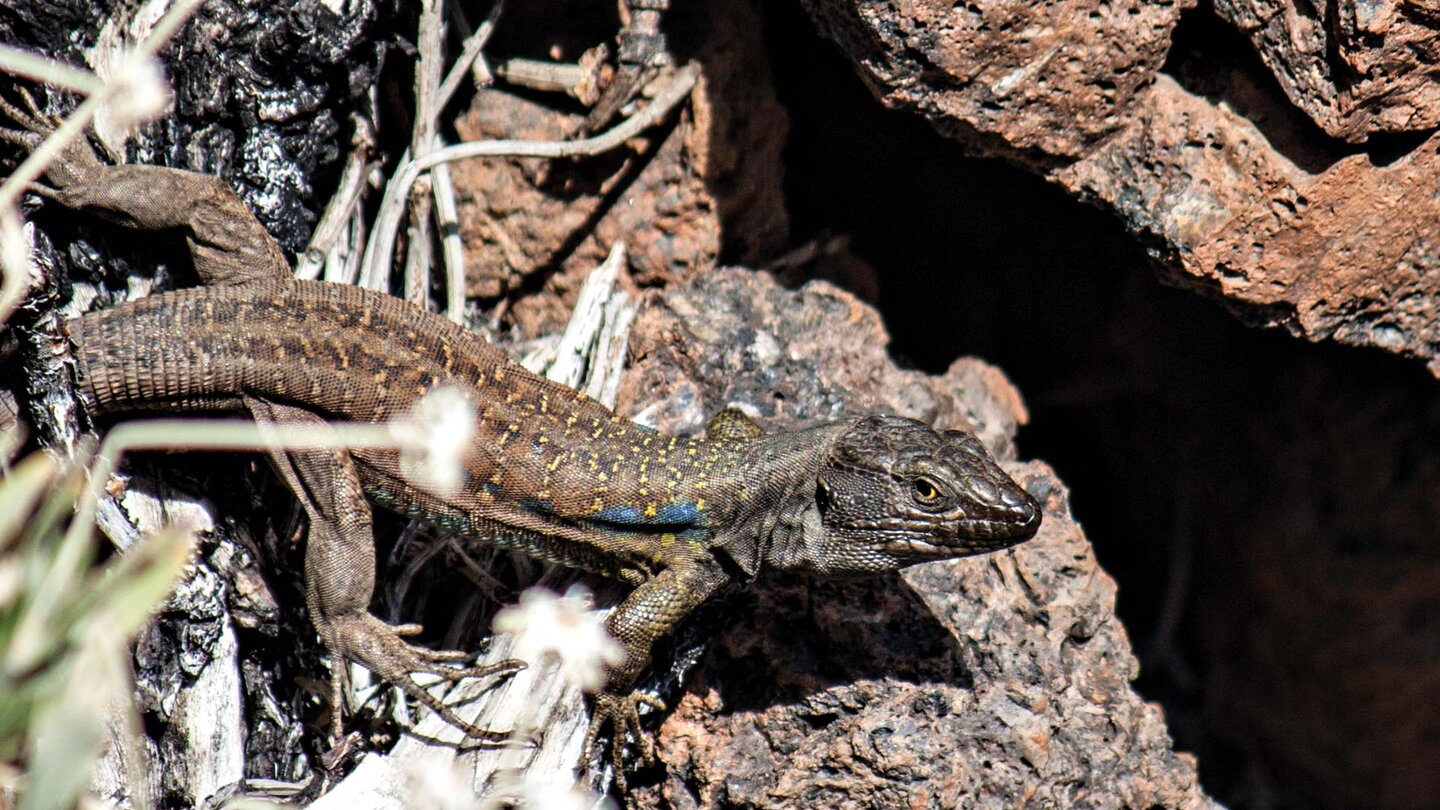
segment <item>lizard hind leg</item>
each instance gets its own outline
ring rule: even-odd
[[[419,624],[389,625],[368,612],[375,581],[375,558],[370,509],[350,455],[342,448],[319,450],[270,452],[270,457],[279,474],[300,501],[309,520],[305,562],[306,599],[312,622],[332,658],[331,688],[334,741],[342,739],[344,663],[357,662],[482,745],[499,745],[509,741],[510,733],[479,728],[460,717],[455,711],[416,682],[414,673],[429,673],[452,683],[466,678],[509,674],[525,667],[522,661],[511,659],[484,666],[463,667],[455,665],[468,657],[464,652],[431,650],[403,640],[420,632]],[[305,409],[246,396],[244,403],[258,422],[309,425],[317,431],[331,430],[320,416]]]

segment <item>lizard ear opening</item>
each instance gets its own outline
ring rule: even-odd
[[[829,488],[824,478],[818,478],[817,483],[815,497],[815,502],[817,506],[822,514],[829,510],[831,500],[831,496]]]

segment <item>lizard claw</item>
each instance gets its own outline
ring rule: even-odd
[[[103,166],[88,138],[82,135],[62,148],[45,169],[44,175],[50,186],[32,183],[29,189],[67,207],[78,207],[84,203],[83,197],[73,197],[65,192],[84,186],[86,178],[92,178]],[[27,153],[34,151],[60,127],[62,120],[43,111],[26,87],[19,87],[16,91],[22,100],[22,106],[18,106],[0,94],[0,116],[12,123],[14,127],[0,127],[0,142],[7,143]]]
[[[638,710],[641,703],[659,712],[666,711],[666,704],[660,699],[637,690],[623,697],[603,692],[594,696],[594,709],[593,718],[582,749],[582,757],[588,757],[602,732],[607,726],[611,727],[610,753],[616,784],[622,793],[627,789],[623,757],[623,752],[627,741],[633,741],[639,751],[643,765],[654,765],[657,759],[653,741],[641,726]]]
[[[525,668],[526,663],[518,659],[508,659],[492,664],[464,667],[454,666],[469,657],[465,652],[433,650],[409,644],[402,639],[421,632],[420,624],[390,626],[366,612],[356,615],[329,618],[321,629],[322,638],[336,659],[353,661],[364,666],[382,680],[401,689],[406,695],[430,709],[451,725],[485,745],[502,745],[510,741],[512,733],[480,728],[465,720],[413,679],[413,673],[427,673],[453,683],[472,677],[506,676]],[[335,719],[335,735],[340,735],[340,715],[338,710]],[[339,685],[337,680],[332,686],[338,697]],[[336,668],[337,677],[344,670]]]
[[[20,126],[22,130],[4,130],[8,132],[22,132],[34,136],[36,144],[58,126],[58,121],[42,112],[28,89],[22,86],[15,89],[24,103],[24,109],[18,107],[0,95],[0,112],[12,122]]]

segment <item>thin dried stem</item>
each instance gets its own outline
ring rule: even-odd
[[[372,289],[382,289],[393,257],[396,235],[410,189],[420,174],[442,163],[471,158],[503,156],[561,158],[598,154],[617,147],[663,118],[690,94],[698,77],[698,66],[691,65],[680,71],[671,84],[642,109],[612,129],[593,137],[570,141],[500,140],[469,142],[449,146],[408,162],[398,169],[388,185],[366,254],[361,284]]]

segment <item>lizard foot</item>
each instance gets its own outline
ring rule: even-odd
[[[38,182],[31,183],[29,190],[68,207],[76,207],[85,201],[82,197],[73,196],[74,188],[83,186],[86,178],[93,177],[103,166],[87,138],[81,135],[65,146],[54,156],[45,170],[44,176],[49,185]],[[19,87],[15,89],[22,103],[18,106],[0,94],[0,120],[8,121],[13,127],[0,126],[0,142],[14,146],[25,154],[35,151],[61,126],[62,120],[43,111],[27,88]],[[67,188],[72,194],[67,197]]]
[[[24,106],[17,106],[0,95],[0,113],[11,123],[18,125],[21,129],[5,129],[0,131],[5,133],[5,140],[22,147],[34,148],[60,124],[58,120],[41,112],[39,106],[27,88],[22,86],[15,89]]]
[[[642,764],[653,765],[657,760],[653,741],[641,726],[638,710],[641,703],[661,712],[666,711],[666,704],[658,698],[633,690],[628,696],[621,697],[603,692],[594,696],[594,707],[593,718],[582,749],[582,769],[585,764],[583,760],[593,750],[600,734],[607,726],[611,727],[610,753],[616,785],[622,793],[628,788],[622,756],[626,743],[633,740],[640,754]]]
[[[453,683],[466,678],[509,675],[526,667],[526,663],[518,659],[508,659],[492,664],[468,667],[454,666],[470,656],[461,651],[439,651],[413,645],[402,639],[420,633],[421,627],[415,624],[391,626],[367,613],[328,618],[321,629],[322,638],[336,659],[353,661],[364,666],[385,682],[400,688],[406,695],[430,709],[451,725],[485,745],[503,745],[511,740],[511,732],[479,728],[465,720],[413,679],[412,673],[428,673]],[[336,667],[332,691],[338,700],[342,669]],[[337,739],[340,731],[340,704],[337,699],[335,725]]]

